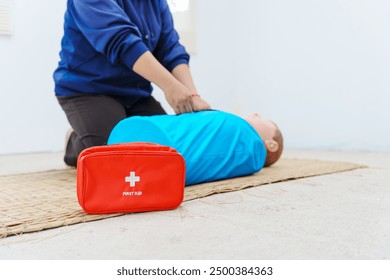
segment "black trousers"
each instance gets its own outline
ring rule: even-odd
[[[77,159],[80,152],[87,148],[94,146],[98,146],[106,144],[111,131],[118,122],[130,116],[145,116],[166,114],[160,103],[156,101],[153,97],[123,97],[102,95],[78,94],[69,96],[57,96],[58,101],[65,113],[70,124],[74,131],[73,131],[65,148],[65,153],[64,160],[67,165],[72,166],[77,166]]]

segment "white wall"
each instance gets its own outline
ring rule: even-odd
[[[380,150],[390,151],[390,112],[387,108],[390,103],[390,56],[388,52],[390,48],[390,2],[383,0],[326,0],[321,1],[299,0],[294,1],[282,0],[197,0],[198,52],[192,56],[191,67],[200,93],[216,108],[243,114],[257,111],[277,122],[284,132],[287,147]],[[38,0],[34,1],[14,0],[14,32],[12,37],[0,37],[0,154],[26,152],[53,151],[62,150],[64,134],[68,126],[66,119],[54,96],[52,74],[57,64],[66,0]],[[162,99],[162,93],[157,90],[156,95]]]
[[[316,148],[384,150],[390,151],[390,76],[390,0],[324,0],[320,1],[304,0],[275,0],[269,1],[243,0],[238,8],[240,13],[239,20],[241,45],[236,56],[239,62],[236,70],[238,83],[236,93],[242,96],[241,110],[247,112],[258,110],[278,122],[283,129],[288,146]]]
[[[62,150],[64,135],[66,129],[66,119],[53,93],[54,86],[52,78],[52,73],[57,64],[62,30],[62,22],[66,1],[38,0],[34,1],[22,0],[13,0],[13,33],[12,37],[0,36],[0,95],[1,99],[0,106],[0,154],[43,151]]]

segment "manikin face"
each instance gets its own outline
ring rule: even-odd
[[[277,151],[279,146],[277,142],[273,140],[274,135],[276,134],[277,128],[275,124],[269,120],[267,119],[262,118],[259,114],[255,113],[244,118],[258,133],[262,139],[268,151],[273,152]]]

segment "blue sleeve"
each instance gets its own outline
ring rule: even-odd
[[[183,63],[188,64],[190,58],[184,47],[179,43],[179,36],[174,27],[173,18],[166,0],[161,0],[161,15],[162,29],[158,44],[154,53],[154,55],[159,61],[166,69],[171,72],[176,66]]]
[[[105,55],[112,64],[122,64],[127,65],[131,70],[136,61],[142,54],[148,50],[145,44],[142,42],[141,35],[137,27],[131,22],[129,18],[115,0],[75,0],[69,7],[69,11],[73,17],[77,26],[94,48],[99,52]]]

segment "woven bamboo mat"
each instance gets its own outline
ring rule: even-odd
[[[0,176],[0,238],[30,232],[34,232],[47,229],[123,215],[124,214],[96,215],[89,215],[83,212],[78,204],[75,190],[76,172],[73,168],[72,169],[54,170],[42,172]],[[196,185],[185,188],[185,195],[184,202],[214,194],[235,191],[250,187],[301,178],[351,170],[364,166],[348,163],[293,159],[283,159],[270,168],[265,168],[255,175]]]

